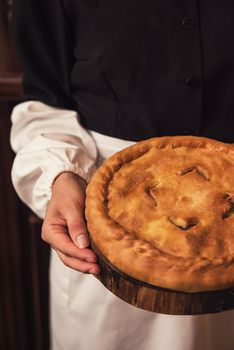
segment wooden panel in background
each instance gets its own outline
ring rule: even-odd
[[[0,340],[0,349],[9,350],[47,350],[49,346],[48,307],[48,281],[49,247],[40,239],[41,221],[24,206],[18,199],[11,184],[11,180],[10,173],[13,156],[9,143],[9,131],[10,127],[9,114],[12,107],[5,104],[5,109],[0,103],[0,149],[4,151],[0,153],[0,220],[1,224],[0,231]]]
[[[48,281],[49,247],[40,239],[41,221],[24,206],[17,197],[11,183],[11,168],[14,156],[9,144],[10,122],[10,117],[13,106],[20,101],[21,87],[21,76],[18,65],[12,38],[10,21],[12,4],[12,0],[0,0],[0,350],[47,350],[49,346],[48,305]]]
[[[0,272],[1,280],[0,297],[2,301],[3,310],[1,311],[2,317],[1,324],[4,324],[5,331],[2,335],[3,349],[22,349],[27,342],[26,336],[23,330],[26,328],[25,309],[23,303],[23,288],[21,274],[21,260],[22,260],[19,228],[17,203],[10,182],[10,173],[9,164],[13,158],[12,152],[9,149],[9,141],[6,140],[9,134],[9,127],[6,126],[7,119],[5,115],[7,112],[7,108],[1,105],[0,108],[0,162],[1,166],[0,175],[0,220],[1,224],[0,241]]]

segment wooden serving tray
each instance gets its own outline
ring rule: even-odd
[[[97,255],[99,259],[98,263],[101,269],[101,273],[95,277],[109,290],[114,294],[131,305],[150,311],[164,314],[179,315],[196,315],[201,314],[216,313],[229,310],[234,309],[234,287],[224,290],[213,291],[193,293],[188,293],[170,290],[154,286],[134,279],[120,271],[103,257],[102,254],[96,246],[90,236],[91,245],[92,249]]]

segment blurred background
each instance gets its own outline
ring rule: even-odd
[[[45,350],[49,349],[48,312],[48,281],[49,247],[40,240],[41,221],[22,204],[15,193],[11,183],[11,168],[14,156],[9,144],[10,122],[10,117],[13,106],[20,102],[21,92],[21,74],[15,51],[11,25],[12,13],[12,0],[0,0],[0,350]]]

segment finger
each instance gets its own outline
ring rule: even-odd
[[[42,234],[42,239],[48,243],[55,249],[61,252],[65,255],[75,258],[90,262],[96,262],[97,258],[93,251],[90,249],[81,249],[74,244],[69,235],[66,227],[59,225],[54,225],[56,224],[52,225],[48,225],[43,227]]]
[[[78,259],[73,258],[63,254],[63,253],[57,250],[56,251],[57,253],[62,262],[68,267],[84,273],[97,274],[101,273],[100,272],[100,269],[98,265],[97,264],[85,262]]]
[[[80,206],[75,208],[71,212],[70,210],[69,214],[66,219],[67,219],[67,224],[69,233],[74,243],[80,248],[85,248],[89,246],[90,242],[89,240],[87,228],[84,216],[84,209]]]

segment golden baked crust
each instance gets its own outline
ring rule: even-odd
[[[87,188],[86,213],[88,228],[94,242],[105,258],[122,272],[134,278],[153,285],[176,290],[192,292],[222,289],[234,286],[234,146],[205,138],[189,136],[155,138],[140,142],[117,153],[105,162],[93,176]]]

